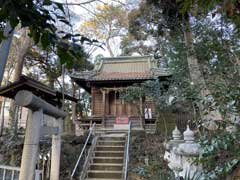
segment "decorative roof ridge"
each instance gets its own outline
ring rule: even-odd
[[[104,63],[102,64],[113,64],[117,63],[115,64],[120,63],[133,63],[142,62],[146,62],[149,60],[147,59],[135,59],[137,60],[129,59],[126,59],[122,60],[100,60]]]
[[[112,64],[129,63],[133,63],[144,62],[148,62],[150,65],[154,58],[154,57],[150,55],[147,55],[143,56],[126,56],[110,57],[105,57],[97,59],[94,65],[94,70],[97,72],[101,72],[102,69],[104,64]],[[149,64],[149,68],[151,67]]]
[[[136,59],[142,59],[151,58],[154,56],[150,55],[146,55],[142,56],[124,56],[110,57],[103,57],[98,60],[104,60],[105,62],[105,60],[109,61],[113,61],[119,59],[123,60]]]
[[[87,79],[97,74],[97,71],[93,70],[89,71],[87,70],[85,71],[76,71],[70,74],[71,75],[69,76],[74,78],[75,77],[83,79]]]

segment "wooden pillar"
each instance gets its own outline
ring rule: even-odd
[[[117,116],[117,104],[116,91],[114,91],[114,105],[115,103],[114,111],[114,115]]]
[[[105,90],[102,90],[102,109],[103,107],[102,111],[103,109],[102,117],[103,115],[102,122],[102,123],[105,128],[105,120],[106,106],[105,108],[106,104],[106,94]]]
[[[95,87],[91,88],[91,97],[92,95],[91,103],[91,107],[92,113],[90,114],[94,115],[95,113],[94,107],[95,108],[94,106],[95,100],[94,101],[95,97],[95,88],[93,88]]]
[[[108,115],[109,115],[110,111],[109,107],[110,109],[109,102],[109,92],[107,89],[106,94],[106,110],[105,114]]]
[[[140,99],[140,124],[141,128],[144,128],[144,122],[145,118],[143,118],[143,100],[141,96]]]
[[[123,111],[122,113],[125,117],[127,114],[127,106],[126,108],[127,105],[123,99],[122,101]]]

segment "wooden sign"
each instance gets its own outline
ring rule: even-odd
[[[127,117],[116,117],[116,124],[128,124],[129,120],[129,118]]]

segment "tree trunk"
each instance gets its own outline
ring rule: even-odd
[[[16,61],[17,63],[15,68],[14,77],[14,81],[18,81],[22,73],[24,63],[24,59],[29,49],[32,46],[32,42],[29,36],[28,37],[28,33],[29,33],[27,29],[25,29],[27,28],[23,29],[20,39],[18,40],[19,42],[19,47],[16,48],[16,54],[17,52]]]
[[[109,52],[111,57],[114,57],[114,55],[110,45],[109,39],[107,39],[106,42],[106,46],[108,50],[108,52]]]
[[[2,116],[1,121],[0,134],[0,138],[3,134],[4,126],[4,119],[5,121],[4,116],[5,116],[4,113],[6,99],[5,97],[2,103],[1,116]]]
[[[76,115],[76,102],[72,101],[71,104],[72,102],[72,121],[73,131],[75,131],[75,127]],[[74,97],[75,99],[76,95],[76,89],[77,91],[75,83],[71,80],[72,84],[72,97]]]
[[[26,28],[22,30],[20,39],[16,41],[18,41],[16,48],[16,54],[17,54],[16,58],[16,62],[14,74],[14,82],[19,80],[22,73],[24,63],[24,59],[27,53],[28,49],[32,46],[32,42],[29,36],[28,35],[28,28],[27,30]],[[11,127],[13,131],[13,136],[17,136],[18,120],[18,115],[17,117],[18,110],[17,112],[18,107],[15,105],[13,101],[11,101],[10,106],[10,111],[11,113],[9,121],[10,120]]]
[[[0,45],[0,87],[1,85],[4,73],[5,68],[7,61],[8,57],[11,44],[14,31],[12,29],[10,23],[7,22],[6,26],[4,30],[4,36],[9,38],[6,38],[8,39],[2,41]]]
[[[49,77],[48,80],[49,78],[49,84],[48,84],[50,88],[54,89],[54,79],[53,79]]]
[[[196,58],[196,53],[193,46],[193,37],[189,21],[186,21],[184,32],[185,42],[188,48],[187,59],[189,70],[191,80],[197,87],[201,87],[200,94],[200,95],[202,99],[206,98],[207,95],[210,95],[210,93],[209,89],[208,89],[204,78],[200,70],[200,68],[197,57]],[[199,103],[200,112],[202,117],[201,118],[207,123],[207,127],[210,129],[214,129],[216,128],[216,124],[213,122],[217,120],[222,120],[222,117],[220,113],[216,110],[208,112],[207,113],[205,116],[203,105]],[[210,122],[211,120],[211,124],[207,122]]]

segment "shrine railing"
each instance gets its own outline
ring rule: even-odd
[[[90,138],[94,133],[95,127],[96,124],[94,123],[92,127],[91,127],[86,140],[81,152],[76,163],[71,175],[71,179],[73,179],[74,176],[79,165],[80,161],[83,157],[84,154],[87,154],[87,144],[89,144]]]
[[[131,129],[132,123],[130,120],[129,125],[129,126],[127,138],[127,142],[125,147],[125,151],[124,166],[124,172],[123,176],[124,175],[123,179],[126,180],[127,180],[128,173],[128,169],[129,155],[130,142],[131,134]]]
[[[20,167],[15,167],[3,165],[0,165],[0,179],[3,180],[17,180],[19,179]],[[33,180],[42,180],[42,170],[35,170],[35,179]]]

